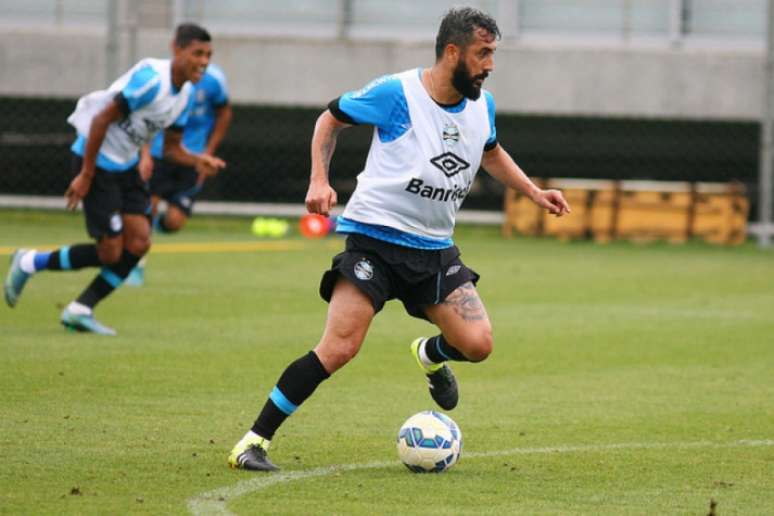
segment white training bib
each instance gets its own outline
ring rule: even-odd
[[[484,93],[475,101],[468,99],[460,112],[449,112],[435,103],[422,85],[419,70],[413,69],[397,74],[402,84],[407,103],[411,128],[393,141],[381,142],[375,128],[365,168],[357,177],[357,186],[343,213],[344,217],[358,222],[386,226],[417,235],[437,239],[451,238],[457,212],[472,185],[480,164],[485,144],[490,135],[490,126],[487,104]]]
[[[156,59],[148,58],[140,61],[127,72],[112,83],[108,89],[92,92],[80,98],[74,111],[68,118],[68,122],[75,127],[79,135],[88,138],[91,121],[115,96],[125,88],[134,73],[144,67],[151,67],[155,72],[153,79],[144,85],[142,89],[158,88],[157,93],[149,103],[132,112],[124,119],[109,125],[104,141],[98,152],[118,164],[128,163],[135,159],[142,144],[148,143],[157,132],[173,124],[187,107],[192,87],[191,82],[185,82],[179,92],[174,93],[171,78],[171,61],[167,59]]]

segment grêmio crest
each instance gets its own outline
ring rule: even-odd
[[[453,146],[459,141],[460,137],[460,132],[458,127],[453,123],[446,123],[443,129],[442,136],[443,140],[446,146]]]

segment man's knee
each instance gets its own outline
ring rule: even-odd
[[[351,344],[337,346],[332,352],[328,354],[330,365],[337,370],[345,365],[357,355],[359,347]]]
[[[315,351],[328,372],[332,373],[350,361],[356,356],[365,338],[369,326],[374,314],[374,310],[368,297],[349,281],[340,277],[336,283],[331,297],[325,331]]]
[[[164,226],[167,232],[175,232],[181,230],[187,221],[187,215],[181,210],[171,206],[164,215]]]
[[[486,359],[491,353],[493,349],[493,338],[491,328],[484,328],[469,335],[466,341],[466,345],[463,353],[468,360],[472,362],[480,362]]]
[[[345,365],[356,356],[360,348],[362,340],[354,333],[340,333],[334,336],[325,336],[315,350],[322,364],[329,373],[332,373]]]
[[[145,215],[132,214],[125,216],[124,225],[122,236],[124,244],[124,248],[130,253],[136,256],[140,257],[146,254],[150,248],[151,244],[150,236],[151,234],[150,224],[148,219]]]
[[[135,236],[135,237],[128,239],[126,243],[126,249],[132,254],[140,257],[145,255],[149,250],[151,246],[151,242],[150,238],[146,237]]]
[[[331,373],[344,366],[356,356],[360,349],[365,336],[365,330],[359,326],[354,325],[338,325],[334,327],[327,327],[325,332],[315,351],[328,372]]]
[[[139,225],[131,228],[131,230],[125,232],[124,237],[124,245],[127,251],[135,256],[142,257],[148,252],[151,246],[150,231],[149,226],[143,225]]]
[[[181,230],[185,224],[185,220],[183,218],[182,220],[170,221],[165,221],[165,229],[167,233],[173,233]]]

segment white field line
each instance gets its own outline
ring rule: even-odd
[[[219,488],[199,494],[188,501],[188,509],[194,515],[216,514],[223,515],[233,515],[226,506],[229,501],[254,492],[279,484],[356,470],[392,467],[398,464],[397,460],[356,464],[335,465],[307,470],[278,473],[255,473],[255,477],[241,481],[233,485]],[[673,449],[678,450],[747,447],[767,447],[774,446],[774,439],[769,440],[741,440],[725,443],[705,441],[665,443],[625,443],[601,445],[577,445],[519,448],[486,452],[467,452],[462,454],[462,459],[467,460],[481,458],[518,455],[591,452],[618,450],[657,449]]]

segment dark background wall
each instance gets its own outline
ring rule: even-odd
[[[496,122],[499,140],[528,174],[535,177],[554,177],[704,181],[740,181],[746,184],[751,200],[755,202],[758,165],[759,125],[753,122],[701,121],[513,115],[499,114]],[[228,201],[302,203],[306,192],[309,170],[309,146],[315,119],[324,108],[283,108],[248,105],[234,105],[234,122],[219,154],[228,161],[228,169],[216,180],[208,182],[202,195],[203,199]],[[65,120],[74,107],[75,100],[16,98],[0,98],[0,194],[62,195],[70,180],[70,145],[74,138],[74,131]],[[340,137],[332,167],[333,182],[341,202],[346,201],[355,184],[355,177],[363,166],[372,134],[371,128],[359,127],[347,131]],[[465,204],[466,208],[499,209],[502,203],[502,188],[486,174],[481,174]]]

